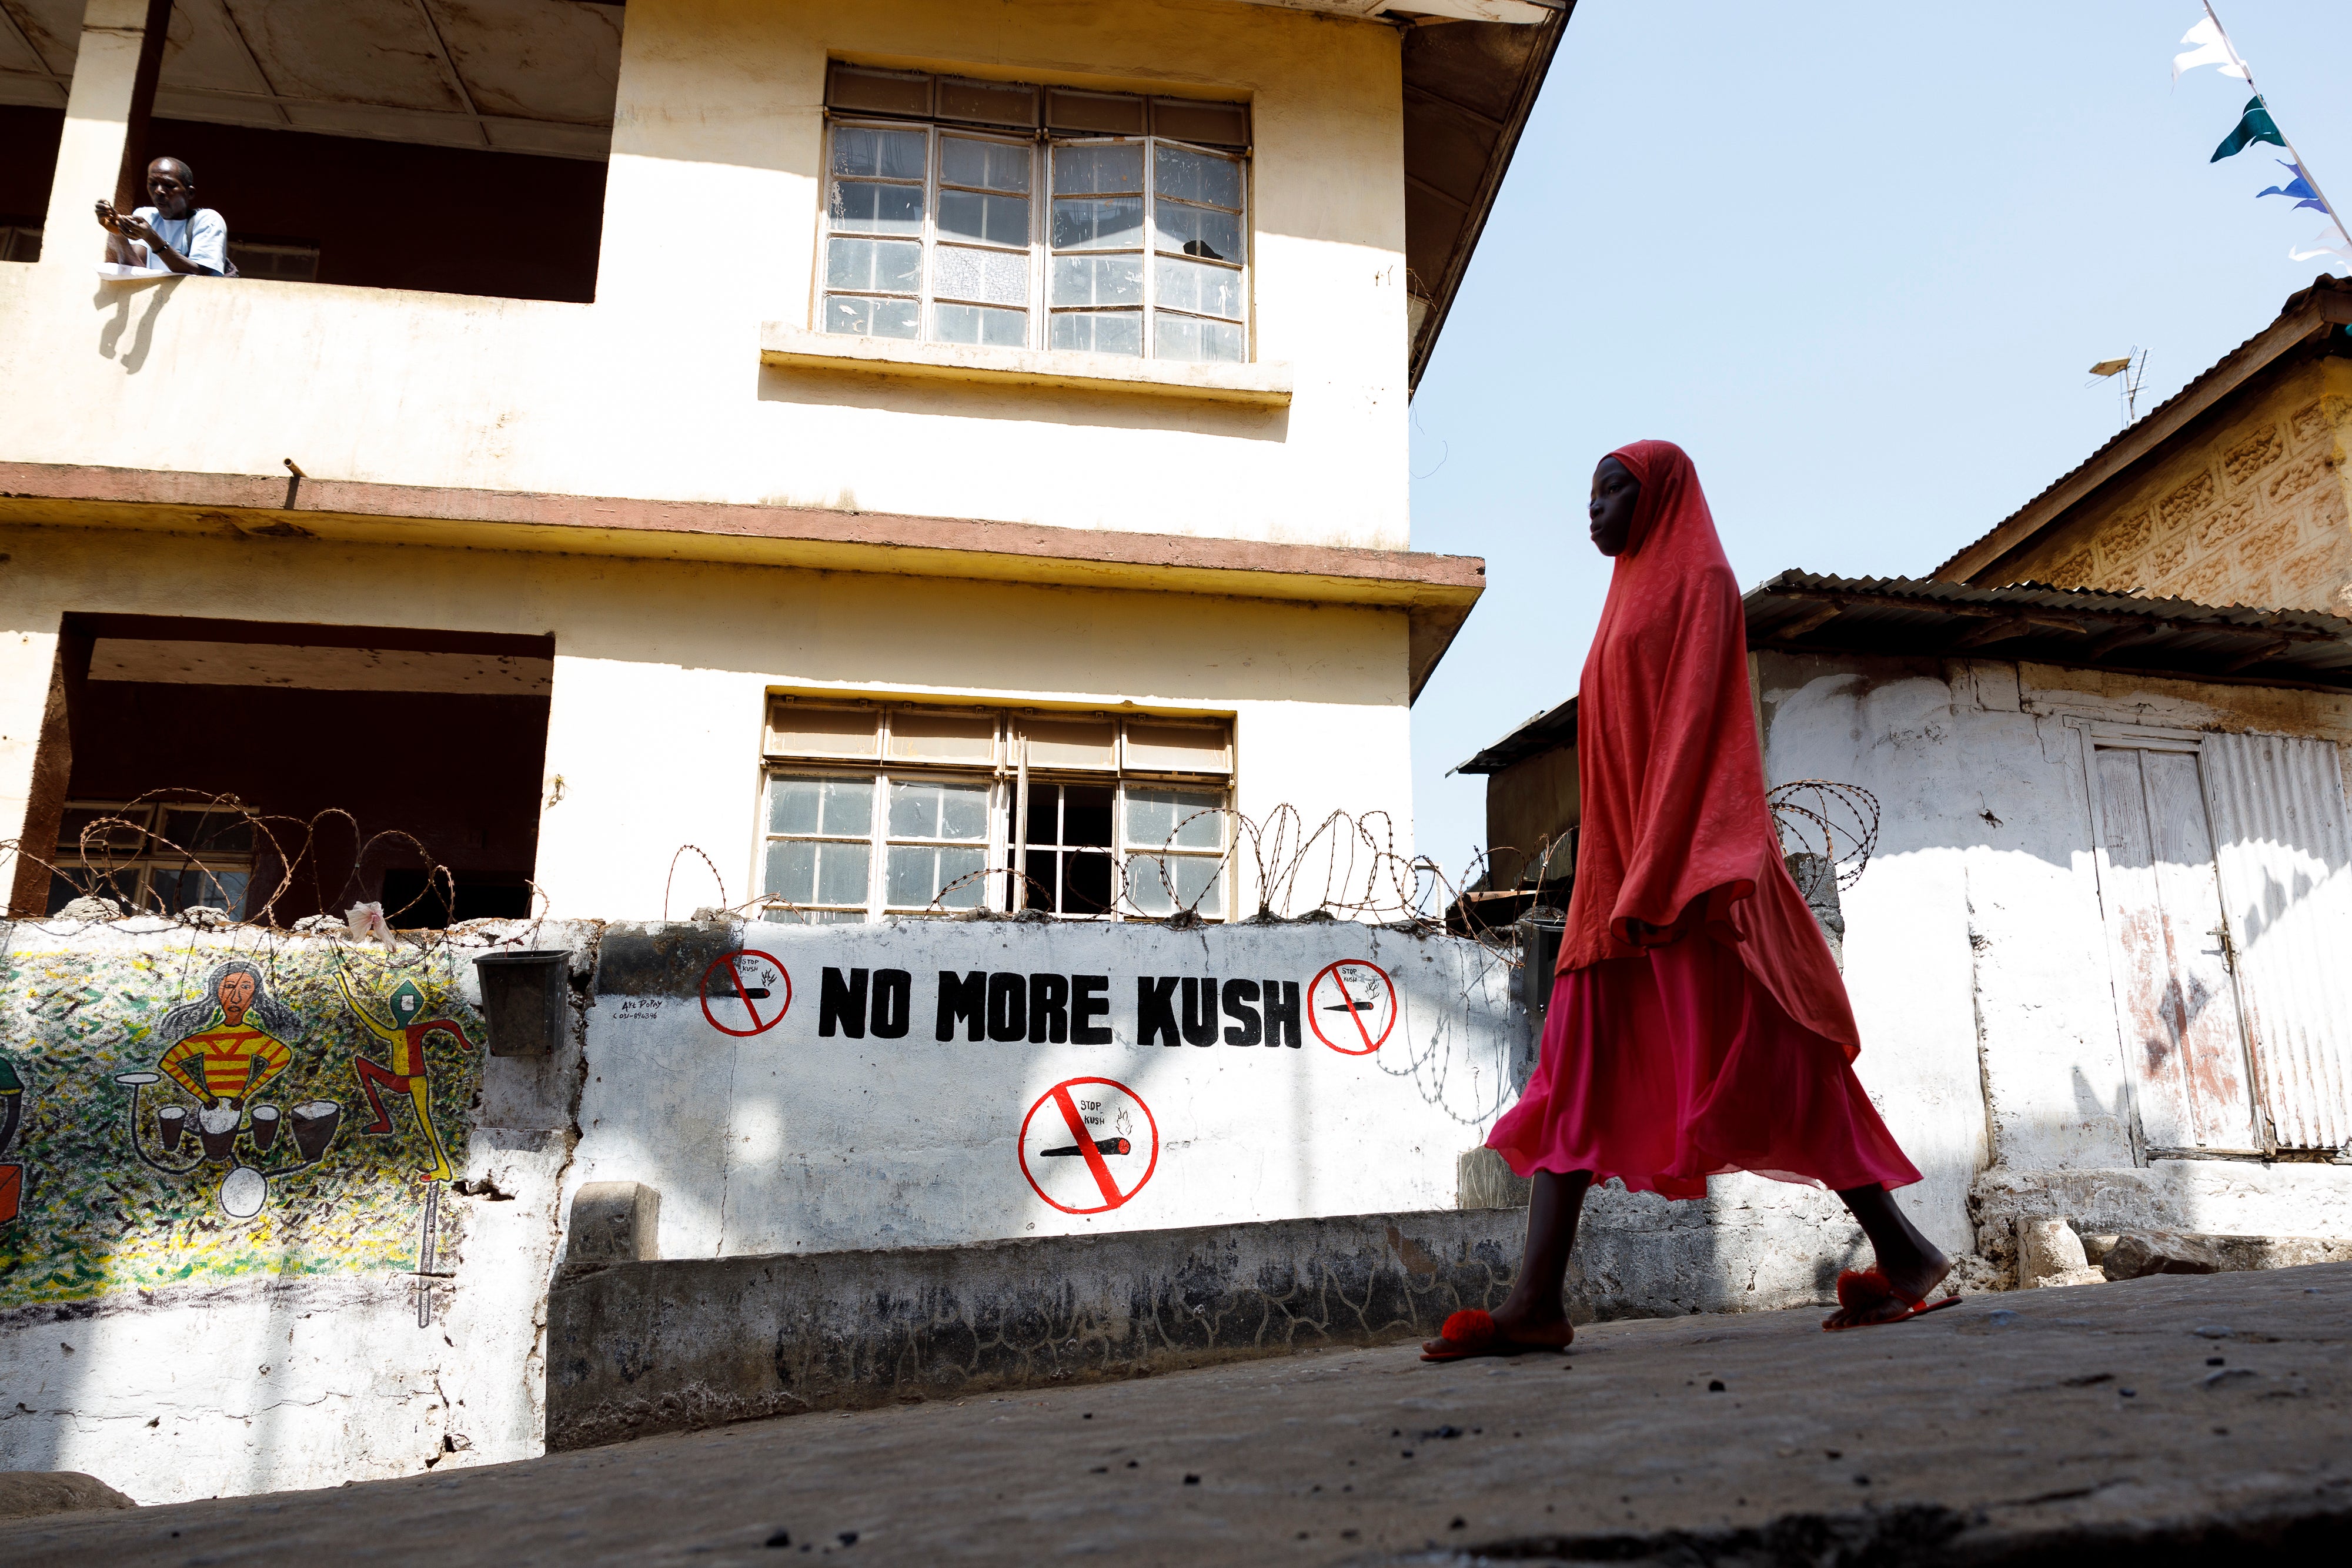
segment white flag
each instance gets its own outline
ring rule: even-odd
[[[2194,26],[2180,41],[2200,47],[2174,56],[2172,75],[2175,84],[2185,70],[2210,64],[2218,67],[2223,75],[2251,80],[2249,68],[2236,53],[2216,21],[2210,15]]]
[[[2306,246],[2291,246],[2288,254],[2291,260],[2304,261],[2319,256],[2332,256],[2352,265],[2352,250],[2347,250],[2343,235],[2336,229],[2331,227],[2323,231]]]

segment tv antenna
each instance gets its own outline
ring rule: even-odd
[[[2090,386],[2099,380],[2112,380],[2116,382],[2122,408],[2122,423],[2126,429],[2137,419],[2137,398],[2143,383],[2147,350],[2136,349],[2123,357],[2105,360],[2093,364],[2088,372],[2094,380],[2084,385]]]

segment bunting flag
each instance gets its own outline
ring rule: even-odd
[[[2291,246],[2288,254],[2291,260],[2303,261],[2321,256],[2333,256],[2352,265],[2352,246],[2336,228],[2323,229],[2307,246]]]
[[[2257,193],[2258,198],[2273,195],[2284,195],[2299,198],[2294,204],[2296,208],[2315,208],[2334,216],[2332,210],[2318,194],[2308,180],[2299,163],[2277,161],[2282,167],[2287,167],[2294,177],[2285,184],[2268,187]]]
[[[2273,120],[2261,96],[2257,94],[2249,100],[2235,129],[2221,143],[2209,162],[2218,162],[2236,154],[2257,142],[2265,142],[2284,148],[2287,144]]]
[[[2251,81],[2250,68],[2237,55],[2215,18],[2210,15],[2194,26],[2181,39],[2181,43],[2200,46],[2197,48],[2174,56],[2172,75],[2175,84],[2186,70],[2208,64],[2217,66],[2223,75]]]
[[[2289,158],[2276,161],[2290,172],[2290,180],[2258,191],[2257,200],[2275,195],[2289,197],[2295,209],[2318,210],[2331,219],[2331,225],[2307,245],[2289,247],[2289,258],[2298,262],[2324,256],[2352,267],[2352,234],[2323,195],[2294,147],[2274,120],[2243,57],[2238,53],[2220,22],[2211,0],[2204,0],[2204,16],[2184,37],[2181,42],[2197,47],[2173,57],[2174,84],[2186,70],[2213,64],[2223,75],[2244,80],[2252,91],[2233,130],[2219,145],[2208,162],[2219,162],[2262,142],[2286,150]]]

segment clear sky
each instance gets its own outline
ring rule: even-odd
[[[1981,0],[1964,5],[1736,0],[1580,0],[1413,408],[1413,548],[1486,557],[1489,588],[1413,710],[1417,848],[1453,871],[1484,844],[1484,779],[1446,771],[1523,720],[1572,695],[1609,577],[1585,537],[1582,507],[1593,463],[1612,446],[1645,436],[1675,440],[1692,453],[1742,585],[1790,567],[1846,575],[1922,575],[2081,461],[2121,425],[2112,384],[2085,387],[2090,363],[2148,349],[2143,413],[2265,325],[2320,267],[2286,258],[2326,220],[2254,192],[2288,177],[2266,145],[2209,165],[2249,94],[2207,67],[2169,84],[2170,57],[2202,12],[2194,0]],[[2285,133],[2338,205],[2352,212],[2352,0],[2217,0],[2221,17]]]

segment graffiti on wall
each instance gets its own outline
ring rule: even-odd
[[[457,958],[436,952],[383,954],[318,943],[242,955],[215,947],[17,952],[0,959],[0,1306],[89,1298],[110,1291],[254,1276],[414,1268],[432,1185],[454,1175],[448,1149],[463,1147],[480,1071],[479,1019],[458,998]]]

